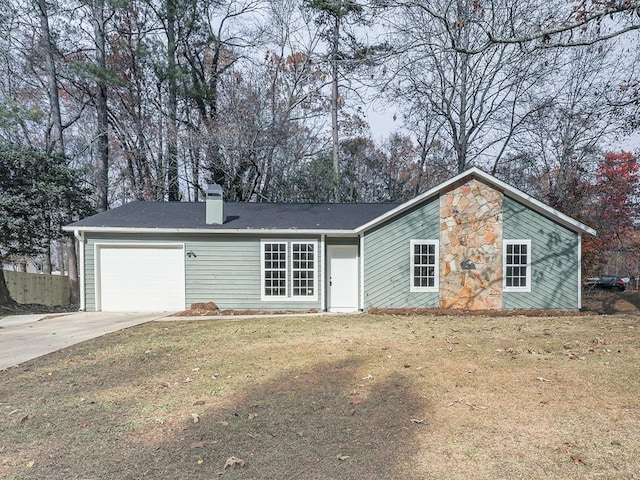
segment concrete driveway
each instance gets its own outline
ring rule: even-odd
[[[170,313],[118,313],[96,312],[78,312],[67,314],[32,315],[22,315],[5,317],[0,319],[0,371],[7,368],[78,343],[126,328],[162,318]]]

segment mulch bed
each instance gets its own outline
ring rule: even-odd
[[[204,303],[193,303],[190,309],[171,315],[173,317],[186,317],[209,316],[230,316],[253,315],[272,315],[293,314],[318,313],[318,310],[291,311],[289,310],[274,311],[240,310],[220,310],[214,302],[208,302]]]
[[[480,311],[432,308],[407,308],[389,309],[373,308],[366,311],[371,314],[405,316],[419,315],[428,316],[475,316],[498,317],[520,316],[537,317],[548,317],[561,316],[572,317],[593,315],[622,313],[630,315],[640,315],[640,292],[627,292],[622,293],[602,292],[586,292],[583,296],[583,307],[581,311],[566,311],[535,309],[531,310],[484,310]],[[319,313],[315,310],[296,311],[290,310],[266,311],[246,310],[221,310],[213,301],[204,303],[194,303],[190,309],[176,313],[174,317],[230,316],[253,315],[279,315],[286,314]],[[79,310],[79,305],[53,306],[34,304],[16,304],[9,306],[0,305],[0,315],[13,315],[75,312]]]

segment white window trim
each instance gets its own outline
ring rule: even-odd
[[[266,280],[265,275],[265,246],[268,244],[285,244],[285,269],[286,273],[285,280],[285,293],[288,292],[289,284],[289,242],[283,240],[271,239],[266,240],[261,240],[260,252],[261,262],[261,301],[279,301],[286,300],[288,297],[287,293],[284,295],[265,295],[265,288]]]
[[[291,257],[290,261],[288,264],[288,275],[291,279],[290,284],[290,296],[292,300],[309,301],[316,301],[318,297],[318,290],[319,286],[318,275],[318,245],[316,240],[296,240],[289,243],[289,250]],[[293,245],[308,245],[313,245],[313,252],[314,256],[313,263],[313,277],[314,283],[313,289],[314,295],[294,295],[293,262]]]
[[[409,262],[410,272],[410,292],[414,293],[429,292],[438,292],[439,290],[439,246],[439,240],[413,239],[410,242]],[[415,277],[414,272],[414,245],[434,245],[435,249],[434,281],[434,287],[419,287],[414,285],[414,281]]]
[[[276,301],[299,302],[316,302],[318,299],[318,291],[321,282],[318,279],[318,264],[320,257],[320,253],[318,250],[318,242],[316,239],[302,240],[286,240],[274,238],[275,239],[261,239],[260,246],[260,275],[261,279],[260,284],[260,295],[261,301],[270,302]],[[314,295],[305,296],[301,295],[293,296],[293,262],[292,257],[293,251],[292,244],[312,244],[314,247]],[[282,243],[286,244],[286,288],[286,295],[265,295],[265,244],[280,244]]]
[[[503,291],[506,292],[523,292],[521,293],[531,292],[531,270],[532,258],[531,239],[503,239]],[[507,245],[527,245],[526,282],[526,287],[521,287],[507,286]]]

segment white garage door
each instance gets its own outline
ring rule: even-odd
[[[97,251],[98,263],[98,277],[96,297],[98,309],[104,311],[160,311],[183,310],[185,306],[184,250],[182,245],[170,246],[122,246],[100,246]]]

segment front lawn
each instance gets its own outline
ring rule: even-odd
[[[634,479],[640,471],[640,321],[630,316],[524,317],[440,317],[354,315],[150,323],[69,348],[0,373],[0,477],[11,479],[370,479],[495,479],[499,478]]]

